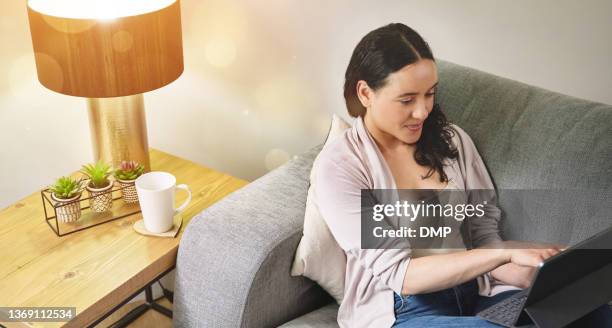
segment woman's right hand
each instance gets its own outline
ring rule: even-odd
[[[555,255],[565,249],[565,246],[556,244],[509,241],[503,241],[503,247],[505,252],[507,261],[519,265],[536,267],[541,265],[546,259]]]

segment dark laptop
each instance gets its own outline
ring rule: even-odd
[[[576,320],[612,300],[612,284],[610,280],[612,276],[612,226],[593,236],[549,258],[541,265],[533,279],[531,286],[476,314],[486,320],[507,327],[512,327],[533,324],[540,328],[557,327],[562,327]]]

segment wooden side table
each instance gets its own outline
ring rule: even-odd
[[[157,150],[152,149],[150,153],[152,171],[166,171],[175,175],[178,183],[188,183],[193,195],[192,201],[183,214],[183,224],[177,238],[164,238],[143,236],[134,231],[132,225],[142,218],[141,213],[58,238],[45,221],[39,191],[0,211],[0,307],[76,307],[76,316],[68,322],[25,322],[27,327],[86,327],[104,317],[175,267],[178,246],[183,232],[192,217],[248,182]],[[2,325],[23,327],[25,323],[3,322]],[[177,193],[177,204],[184,200],[186,193]]]

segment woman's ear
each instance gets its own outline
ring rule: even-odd
[[[363,80],[359,80],[356,85],[357,91],[357,95],[363,107],[368,108],[370,107],[372,101],[373,93],[373,92],[367,84],[367,82]]]

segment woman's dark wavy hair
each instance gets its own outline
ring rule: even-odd
[[[416,31],[401,23],[393,23],[369,32],[357,45],[354,50],[345,74],[344,97],[349,114],[353,117],[364,116],[366,111],[357,96],[357,84],[358,80],[364,80],[372,90],[376,90],[386,85],[388,76],[406,66],[423,59],[435,60],[428,44]],[[439,174],[441,183],[449,180],[443,170],[443,159],[448,158],[457,158],[457,149],[452,146],[453,131],[439,105],[434,103],[433,109],[425,121],[422,133],[417,143],[414,158],[419,165],[431,167],[424,179],[433,175],[435,169]]]

